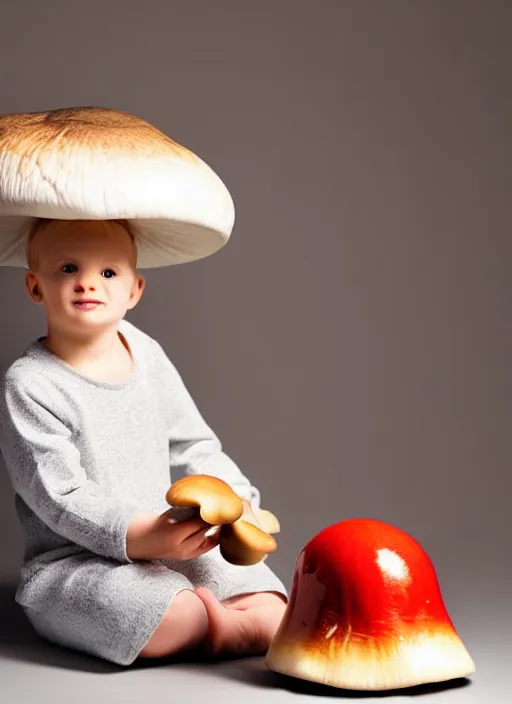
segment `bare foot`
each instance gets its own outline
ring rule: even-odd
[[[199,588],[194,591],[205,605],[209,619],[208,633],[204,643],[204,648],[210,655],[221,656],[241,656],[258,655],[266,653],[275,631],[272,622],[268,617],[268,609],[263,606],[258,606],[244,610],[230,608],[222,604],[208,588]]]

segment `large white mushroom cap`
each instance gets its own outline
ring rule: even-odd
[[[202,159],[146,121],[129,113],[107,108],[89,107],[73,107],[44,112],[0,115],[0,265],[26,267],[26,243],[29,232],[38,218],[73,220],[126,220],[137,244],[139,268],[148,268],[188,262],[209,256],[221,248],[229,239],[234,223],[234,204],[226,187],[218,176]]]

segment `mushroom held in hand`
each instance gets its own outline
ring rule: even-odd
[[[266,665],[276,672],[337,687],[358,690],[386,690],[448,680],[468,676],[475,671],[474,663],[456,632],[445,607],[433,564],[424,550],[414,539],[395,527],[373,519],[349,519],[325,528],[303,547],[296,562],[289,602],[282,621],[266,655]]]
[[[250,502],[241,498],[224,480],[208,475],[191,475],[182,478],[173,483],[166,494],[166,500],[173,508],[198,510],[202,519],[213,526],[220,526],[219,545],[222,556],[234,565],[252,565],[262,560],[267,554],[276,550],[278,544],[268,531],[279,532],[279,523],[273,513],[258,508],[252,509]],[[188,516],[181,514],[181,521]]]
[[[230,525],[223,525],[220,532],[219,545],[222,556],[228,561],[237,565],[250,565],[258,563],[269,553],[274,552],[277,548],[277,544],[274,538],[262,527],[249,502],[244,500],[244,510],[242,516]],[[278,528],[277,518],[272,528]],[[270,523],[269,517],[264,515],[264,519]],[[270,512],[264,512],[271,516]]]

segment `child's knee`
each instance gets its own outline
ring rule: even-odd
[[[185,589],[174,596],[161,621],[148,642],[140,653],[138,657],[164,657],[194,647],[204,640],[208,629],[208,621],[206,609],[201,600],[191,590]]]

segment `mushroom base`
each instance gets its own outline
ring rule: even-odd
[[[475,671],[475,664],[457,634],[451,630],[437,629],[433,631],[414,632],[408,635],[397,635],[378,638],[359,639],[355,642],[347,633],[345,638],[328,638],[317,644],[301,642],[299,638],[288,639],[278,631],[266,655],[265,664],[269,669],[282,674],[335,687],[356,690],[389,690],[445,681],[468,676]]]

